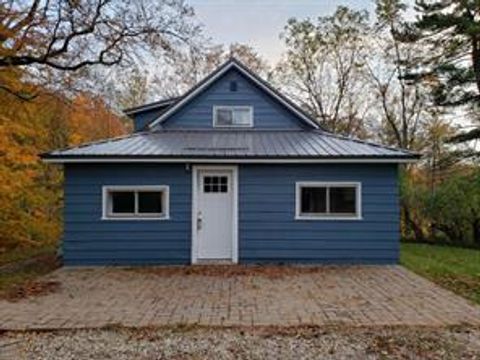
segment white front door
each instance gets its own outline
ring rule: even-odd
[[[205,260],[222,260],[235,261],[234,253],[236,244],[235,198],[236,186],[235,182],[234,169],[230,168],[199,168],[195,170],[196,176],[196,202],[193,227],[196,254],[193,255],[193,262]]]

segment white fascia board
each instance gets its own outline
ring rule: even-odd
[[[60,158],[51,158],[43,159],[44,162],[49,163],[57,163],[61,164],[68,163],[200,163],[204,164],[233,163],[273,164],[303,163],[414,163],[418,161],[418,159],[408,159],[402,158],[396,159],[392,158],[364,159],[334,159],[336,158],[328,159],[325,158],[321,159],[249,159],[223,158],[123,158],[119,157],[111,158],[90,158],[86,157],[78,158]]]

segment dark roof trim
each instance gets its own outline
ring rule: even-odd
[[[198,94],[229,70],[235,68],[265,91],[275,98],[289,110],[300,118],[307,125],[312,128],[319,129],[321,128],[311,116],[283,95],[241,63],[236,59],[232,57],[192,88],[178,101],[166,111],[148,125],[149,129],[163,122],[185,105]]]
[[[147,111],[159,109],[172,105],[180,99],[181,99],[180,95],[179,97],[175,97],[167,99],[165,99],[150,103],[142,105],[124,109],[122,111],[128,116]]]
[[[139,156],[131,155],[120,155],[116,156],[108,155],[54,155],[46,153],[40,155],[45,162],[59,163],[92,162],[106,163],[111,162],[154,162],[163,163],[179,162],[210,163],[402,163],[415,162],[420,158],[419,154],[400,156],[384,156],[380,157],[370,156],[324,156],[320,157],[294,156],[287,157],[283,156],[274,156],[270,157],[260,156],[234,156],[230,155],[225,157],[219,156],[188,156],[176,155],[172,156],[146,155]]]
[[[266,165],[271,164],[358,164],[396,164],[415,163],[418,159],[404,158],[363,158],[359,159],[349,158],[339,158],[313,159],[281,158],[277,159],[267,158],[252,159],[228,158],[132,158],[96,158],[87,157],[83,158],[43,158],[43,162],[56,164],[83,163],[99,163],[103,164],[110,163],[156,163],[161,164],[182,163],[205,164],[262,164]]]

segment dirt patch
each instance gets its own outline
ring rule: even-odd
[[[33,270],[37,269],[50,268],[54,269],[60,267],[61,263],[58,257],[53,253],[49,253],[40,255],[13,263],[9,263],[2,266],[0,266],[0,273],[4,274],[25,271]]]
[[[60,267],[61,263],[55,254],[45,254],[31,259],[14,264],[14,269],[9,264],[9,270],[4,272],[2,267],[0,274],[0,298],[12,302],[31,297],[45,295],[56,291],[60,288],[60,283],[56,281],[36,280],[38,278]]]
[[[56,281],[28,281],[22,284],[17,284],[12,286],[7,290],[2,293],[0,293],[0,297],[8,301],[13,302],[28,298],[47,295],[58,291],[60,287],[60,282]]]
[[[222,277],[226,278],[247,276],[264,277],[271,279],[279,279],[291,276],[331,271],[337,271],[342,268],[334,266],[303,266],[281,265],[218,265],[199,265],[199,266],[151,267],[128,268],[127,270],[142,273],[152,274],[162,276],[188,276],[190,275],[212,277]]]
[[[429,359],[436,358],[440,355],[444,356],[446,352],[456,352],[454,348],[456,344],[443,337],[440,332],[426,332],[420,333],[415,331],[412,333],[402,332],[377,335],[373,333],[370,341],[365,351],[370,354],[380,354],[386,357],[395,359],[410,358],[427,358]],[[438,352],[441,348],[441,353]]]
[[[442,276],[431,277],[433,281],[448,289],[478,303],[480,302],[480,274],[476,276],[472,276],[463,274],[442,274]],[[429,278],[428,274],[425,275]]]

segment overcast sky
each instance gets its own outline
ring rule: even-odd
[[[206,34],[211,37],[214,43],[228,44],[236,42],[251,45],[267,60],[274,62],[278,59],[283,49],[282,43],[279,36],[288,19],[292,17],[302,18],[323,16],[332,14],[338,5],[345,5],[355,9],[365,9],[372,11],[374,7],[373,0],[239,0],[187,0],[195,9],[198,19],[204,24]]]

